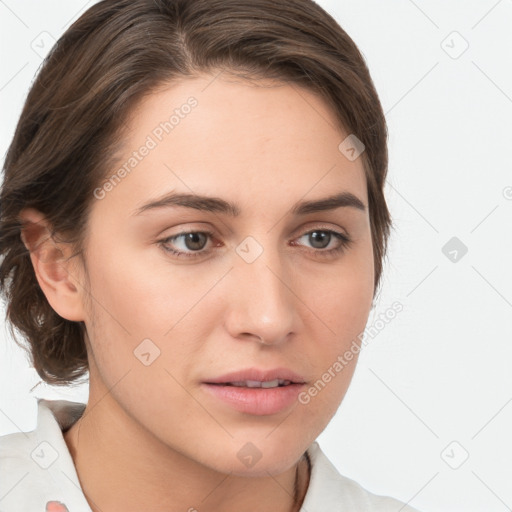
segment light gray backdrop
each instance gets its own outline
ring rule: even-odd
[[[368,63],[387,116],[390,133],[390,169],[386,192],[396,229],[392,235],[380,300],[368,323],[379,330],[363,350],[353,382],[337,414],[318,441],[339,470],[373,492],[395,496],[426,512],[501,512],[512,508],[512,373],[510,369],[512,358],[512,156],[512,0],[435,1],[323,0],[318,3],[327,9],[358,44]],[[0,155],[4,156],[31,81],[50,45],[91,3],[83,0],[47,1],[0,0],[0,106],[1,110]],[[0,435],[35,427],[35,396],[87,400],[87,385],[67,390],[45,387],[3,328],[0,332]],[[383,326],[377,321],[395,300],[403,304],[403,310]]]

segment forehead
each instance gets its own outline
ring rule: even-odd
[[[261,204],[261,198],[283,204],[289,199],[291,205],[302,197],[349,190],[366,203],[366,181],[361,157],[351,162],[338,148],[348,134],[341,129],[335,116],[324,101],[312,92],[296,85],[272,81],[253,83],[220,75],[205,75],[161,87],[143,99],[131,113],[127,121],[121,150],[116,163],[110,169],[111,185],[103,203],[135,208],[166,191],[177,190],[181,192],[236,197],[242,205]]]

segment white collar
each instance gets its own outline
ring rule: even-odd
[[[31,432],[20,432],[0,437],[0,498],[0,508],[1,512],[28,511],[43,511],[48,502],[54,501],[64,504],[71,512],[91,512],[80,485],[74,464],[62,434],[83,414],[86,404],[64,400],[50,400],[38,398],[37,427]],[[311,463],[311,472],[309,486],[300,512],[350,511],[368,512],[419,512],[394,499],[376,495],[367,491],[354,481],[340,474],[315,441],[307,450]],[[51,510],[59,510],[56,506]]]

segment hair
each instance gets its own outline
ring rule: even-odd
[[[361,156],[366,177],[375,271],[374,297],[379,285],[391,222],[383,191],[388,166],[387,127],[382,107],[363,56],[349,36],[330,15],[311,0],[104,0],[94,5],[69,27],[48,54],[28,94],[4,163],[4,177],[0,193],[0,290],[7,304],[6,315],[11,333],[18,344],[29,352],[32,365],[45,383],[68,386],[88,372],[85,323],[65,320],[53,310],[38,284],[29,254],[20,237],[22,226],[19,214],[24,207],[34,207],[46,217],[54,234],[65,236],[79,255],[84,251],[83,243],[94,190],[107,174],[113,157],[113,148],[120,142],[123,125],[138,101],[163,85],[219,70],[250,79],[272,79],[303,87],[319,95],[332,110],[342,130],[357,137],[366,146]],[[17,342],[15,329],[28,341],[28,347]]]

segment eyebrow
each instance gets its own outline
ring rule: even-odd
[[[131,215],[138,215],[149,210],[170,207],[183,207],[203,211],[220,213],[235,217],[240,216],[242,210],[236,203],[232,203],[218,197],[206,196],[194,194],[172,192],[161,197],[151,201],[143,205],[134,211]],[[366,208],[365,204],[356,196],[350,192],[346,191],[320,199],[298,202],[289,211],[294,215],[298,216],[313,213],[332,210],[342,207],[349,207],[365,212]]]

